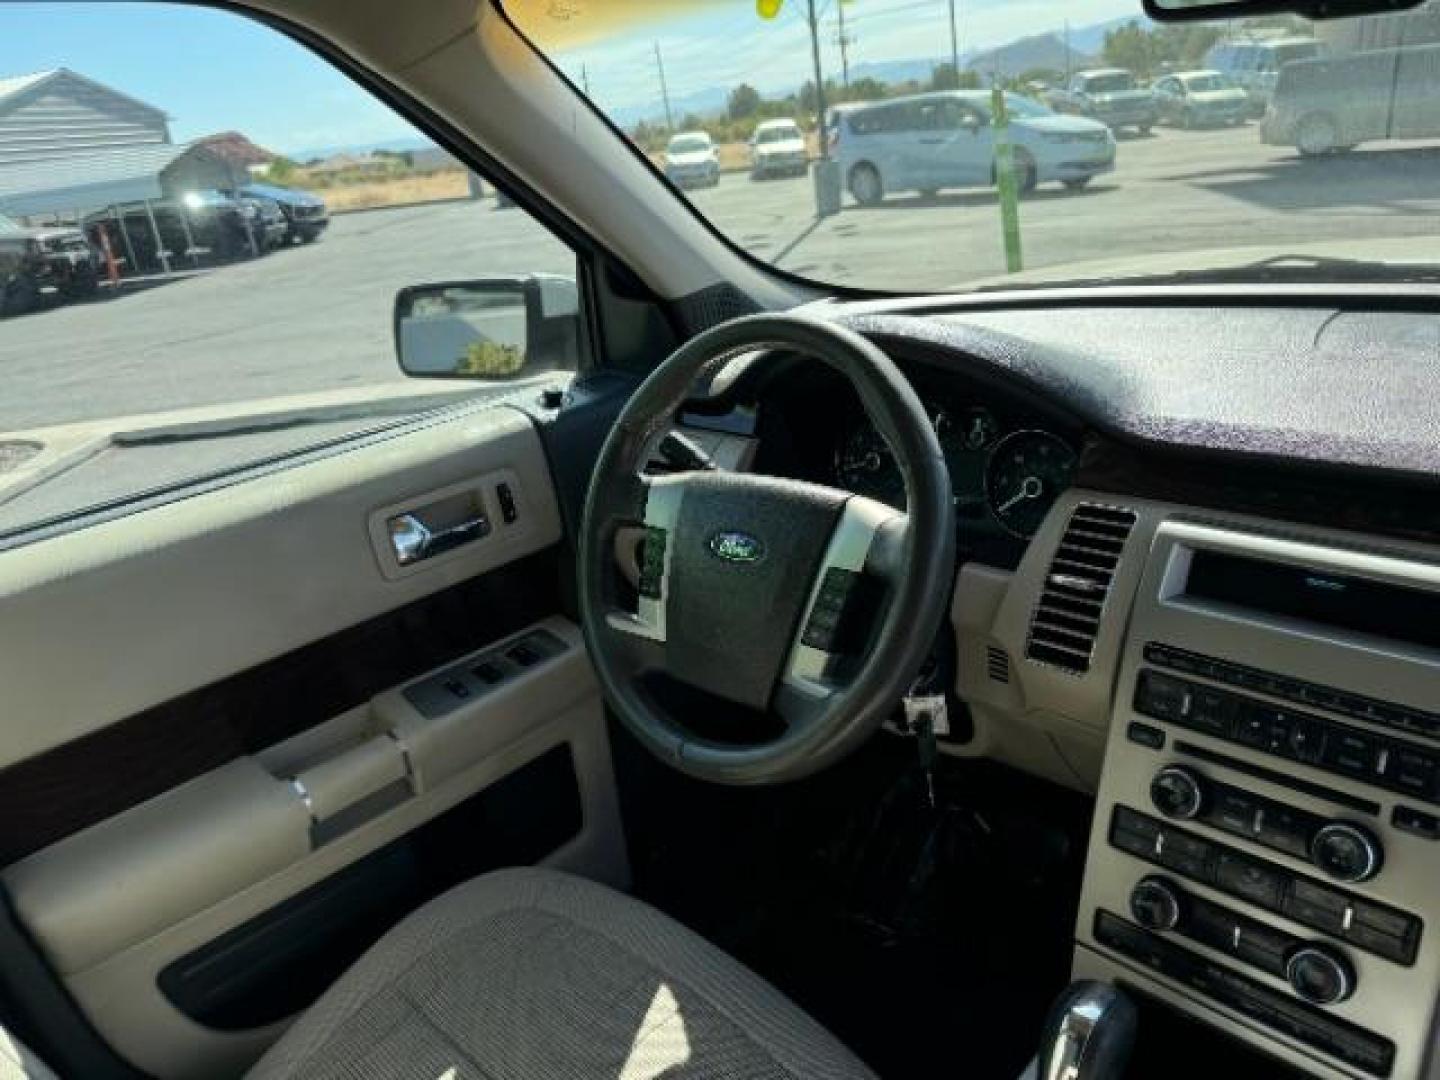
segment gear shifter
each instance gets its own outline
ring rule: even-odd
[[[1130,998],[1110,984],[1091,980],[1073,982],[1055,1002],[1044,1026],[1035,1080],[1120,1080],[1134,1044],[1137,1020],[1136,1008]]]

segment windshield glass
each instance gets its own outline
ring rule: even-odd
[[[762,143],[769,143],[785,141],[792,141],[802,137],[798,127],[792,125],[761,129],[757,134],[757,142]]]
[[[1133,89],[1135,84],[1132,76],[1121,73],[1112,73],[1085,78],[1083,88],[1086,92],[1094,94],[1102,94],[1122,92]]]
[[[1053,115],[1053,110],[1033,99],[1019,94],[1006,92],[1005,101],[1008,116],[1018,118],[1032,118]]]
[[[1227,89],[1230,85],[1226,79],[1222,76],[1211,74],[1200,74],[1186,77],[1182,80],[1189,91],[1199,93],[1215,91]]]
[[[1440,103],[1431,74],[1440,69],[1440,23],[1434,3],[1407,14],[1314,21],[1288,15],[1181,24],[1152,23],[1137,0],[970,0],[952,5],[941,0],[769,0],[657,0],[644,4],[580,0],[500,0],[521,31],[658,167],[675,132],[708,131],[721,167],[718,182],[676,194],[739,248],[784,270],[822,283],[895,292],[938,291],[1223,272],[1227,280],[1256,279],[1348,280],[1422,275],[1440,252]],[[757,173],[751,145],[759,123],[789,119],[804,129],[810,172]],[[1012,118],[1041,119],[1041,108],[1060,114],[1039,124],[976,125],[924,96],[953,88],[981,95],[968,106],[987,120],[997,86]],[[1006,230],[997,186],[1003,142],[1011,143],[1018,229]],[[1157,81],[1188,72],[1192,92],[1238,87],[1244,94],[1200,101],[1149,92]],[[1285,77],[1291,63],[1318,53],[1326,57],[1303,79]]]
[[[668,147],[668,152],[672,154],[682,154],[703,152],[709,149],[711,144],[707,138],[700,136],[678,137],[671,141]]]

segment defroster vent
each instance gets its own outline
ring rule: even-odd
[[[1137,519],[1131,510],[1083,503],[1074,510],[1059,542],[1031,622],[1026,648],[1027,657],[1078,675],[1088,672],[1100,622],[1124,545]]]

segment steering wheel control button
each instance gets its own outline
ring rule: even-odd
[[[1202,779],[1191,769],[1180,765],[1167,765],[1157,772],[1150,785],[1150,797],[1155,808],[1166,817],[1176,820],[1187,820],[1195,818],[1204,806],[1205,796]]]
[[[1311,844],[1311,857],[1316,866],[1332,878],[1345,882],[1363,882],[1371,879],[1379,872],[1383,859],[1379,841],[1366,828],[1347,822],[1333,822],[1322,827],[1316,832]]]
[[[665,529],[647,526],[641,547],[639,564],[638,591],[643,598],[659,600],[662,596],[662,586],[667,538]]]
[[[1341,953],[1327,946],[1312,944],[1296,949],[1286,965],[1286,978],[1297,995],[1308,1002],[1319,1005],[1331,1005],[1344,1001],[1352,995],[1356,986],[1356,976],[1352,965]]]
[[[1139,924],[1151,930],[1160,931],[1174,930],[1179,924],[1181,917],[1181,894],[1162,877],[1150,876],[1139,881],[1132,891],[1129,904],[1132,915]]]

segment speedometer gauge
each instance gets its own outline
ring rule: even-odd
[[[986,492],[990,509],[1002,526],[1015,535],[1027,539],[1033,536],[1056,499],[1070,484],[1076,464],[1075,452],[1057,436],[1043,430],[1026,430],[1013,433],[1000,441],[991,453],[986,472]]]

